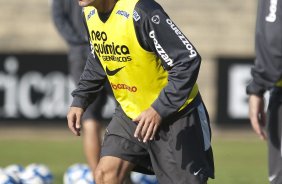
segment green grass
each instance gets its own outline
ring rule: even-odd
[[[23,166],[26,166],[31,163],[41,163],[47,165],[52,172],[54,176],[54,184],[62,184],[63,179],[63,175],[66,169],[71,165],[78,162],[85,163],[84,156],[82,150],[82,144],[80,140],[66,140],[62,141],[48,140],[43,140],[37,139],[35,140],[0,140],[0,167],[5,167],[11,164],[19,164]]]
[[[216,180],[209,180],[209,184],[263,184],[267,183],[267,169],[266,146],[265,142],[261,141],[256,137],[241,137],[239,134],[237,138],[235,135],[232,139],[224,137],[215,137],[213,140],[213,144],[216,172]],[[47,138],[44,136],[37,136],[28,138],[0,139],[0,167],[4,167],[10,164],[14,164],[16,163],[25,166],[31,163],[42,163],[47,165],[53,173],[55,178],[54,184],[62,184],[62,177],[67,167],[74,163],[79,162],[85,163],[84,156],[82,150],[82,143],[80,138],[74,138],[74,135],[69,138]]]
[[[214,154],[215,160],[215,175],[215,180],[210,180],[208,184],[264,184],[268,183],[267,176],[267,156],[266,143],[258,139],[257,137],[251,138],[242,138],[229,140],[219,139],[215,139],[213,143]]]

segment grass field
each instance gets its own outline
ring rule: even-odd
[[[8,129],[0,127],[0,167],[4,167],[11,164],[20,164],[25,166],[31,163],[42,163],[47,165],[51,170],[55,179],[54,184],[62,184],[62,176],[69,165],[79,162],[85,163],[85,161],[82,150],[81,138],[73,136],[66,128],[27,128],[10,128]],[[210,184],[267,184],[267,171],[266,148],[265,142],[261,141],[251,132],[243,133],[239,132],[231,133],[216,133],[213,138],[213,145],[216,170],[216,179],[208,182]]]

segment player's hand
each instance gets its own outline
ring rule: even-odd
[[[81,126],[81,118],[84,112],[85,111],[81,108],[77,107],[70,107],[69,111],[67,115],[68,125],[69,129],[77,136],[80,136]]]
[[[134,122],[138,123],[135,131],[134,136],[138,138],[138,140],[143,140],[143,142],[147,142],[149,140],[153,140],[154,137],[157,130],[160,125],[161,121],[161,118],[159,114],[151,107],[141,113],[137,118],[133,119]]]
[[[252,126],[254,130],[259,136],[262,140],[265,140],[267,137],[265,132],[264,129],[266,122],[266,115],[264,109],[264,98],[256,95],[250,95],[249,100],[249,116]]]

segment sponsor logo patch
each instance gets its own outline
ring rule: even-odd
[[[202,169],[202,168],[197,171],[193,171],[195,172],[193,174],[196,176],[199,174]]]
[[[106,74],[109,76],[113,76],[119,72],[119,71],[125,67],[125,66],[112,70],[108,69],[107,65],[106,68]]]
[[[120,84],[122,83],[116,84],[111,83],[111,85],[112,89],[117,90],[126,90],[130,92],[137,92],[137,87],[135,86],[130,86],[126,84]]]
[[[90,36],[91,39],[93,44],[93,50],[94,50],[98,57],[102,57],[103,61],[112,61],[123,62],[127,62],[132,60],[129,49],[126,45],[119,44],[114,42],[111,42],[107,41],[108,39],[106,32],[102,31],[96,31],[92,30]]]
[[[190,54],[189,55],[190,58],[192,58],[198,55],[197,54],[197,53],[192,45],[184,35],[177,27],[170,19],[166,19],[167,24],[168,24],[175,33],[185,46],[187,50],[188,50]]]
[[[140,16],[137,11],[134,10],[133,13],[133,18],[137,23],[138,19],[139,21],[141,17]]]
[[[154,31],[150,31],[149,36],[151,39],[152,37],[156,50],[161,57],[166,63],[168,65],[171,67],[173,66],[173,61],[167,54],[164,50],[162,46],[159,43],[155,36],[155,32]]]
[[[116,14],[126,17],[128,19],[130,14],[125,11],[121,10],[118,10]]]
[[[88,20],[95,14],[95,10],[91,10],[87,16],[87,20]]]
[[[160,23],[160,19],[159,15],[154,15],[151,19],[152,22],[156,24],[159,24]]]

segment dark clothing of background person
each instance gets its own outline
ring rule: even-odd
[[[249,102],[250,118],[253,128],[258,135],[265,140],[267,136],[269,163],[269,180],[271,184],[282,184],[282,151],[281,147],[282,133],[282,89],[282,0],[259,0],[257,15],[256,31],[255,38],[255,50],[256,56],[255,63],[251,71],[252,77],[252,81],[247,87],[247,92],[250,96]],[[265,115],[264,108],[263,96],[266,90],[270,90],[270,97],[269,106]],[[267,128],[265,133],[263,129],[264,124]]]

